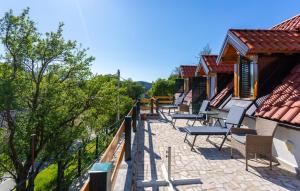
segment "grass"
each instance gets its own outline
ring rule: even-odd
[[[56,164],[52,164],[50,165],[39,173],[36,177],[35,180],[35,191],[53,190],[55,189],[56,178],[57,174],[57,166]]]
[[[35,191],[54,190],[56,186],[57,168],[57,164],[51,164],[46,168],[44,169],[36,176],[35,181]],[[82,173],[84,173],[90,165],[95,159],[95,153],[96,149],[95,140],[93,140],[85,146],[83,153],[82,151],[81,165]],[[67,168],[66,168],[64,173],[65,173],[66,184],[69,185],[71,184],[73,180],[77,177],[77,153],[74,153],[74,157]],[[111,141],[112,137],[110,137],[105,140],[99,140],[99,153],[104,150],[107,146],[107,142],[108,143]]]

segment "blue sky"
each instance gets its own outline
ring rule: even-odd
[[[78,40],[85,47],[90,47],[89,53],[97,58],[92,66],[92,72],[101,74],[114,73],[120,68],[122,78],[130,78],[138,80],[152,81],[160,77],[167,77],[175,67],[184,64],[196,64],[198,52],[208,43],[214,52],[218,54],[228,28],[268,28],[290,17],[300,13],[300,0],[253,0],[249,1],[233,0],[211,0],[207,1],[201,0],[188,1],[180,0],[132,0],[128,1],[102,0],[2,0],[0,8],[1,18],[10,8],[17,14],[26,7],[30,7],[30,15],[36,22],[39,30],[43,32],[55,30],[59,22],[65,22],[64,35],[66,39]]]

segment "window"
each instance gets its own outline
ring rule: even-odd
[[[258,75],[257,68],[257,61],[256,57],[253,57],[253,59],[249,59],[244,57],[240,57],[240,62],[234,65],[234,95],[237,97],[244,98],[248,98],[255,99],[257,95],[257,73]]]
[[[239,92],[238,90],[239,97],[244,98],[254,98],[255,96],[255,64],[250,60],[244,57],[241,57],[240,62],[238,67],[238,71],[239,81],[238,80]]]

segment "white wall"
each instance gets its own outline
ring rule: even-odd
[[[211,76],[210,79],[210,99],[215,96],[216,92],[216,84],[217,86],[216,81],[216,76]]]
[[[278,158],[278,160],[285,163],[291,167],[295,168],[299,168],[300,166],[300,131],[289,128],[278,126],[275,135],[273,142],[274,144],[273,151],[273,155]]]

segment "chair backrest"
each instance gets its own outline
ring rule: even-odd
[[[181,97],[184,93],[183,92],[178,92],[174,94],[174,100],[177,100],[179,97]],[[174,102],[175,102],[175,101]]]
[[[176,98],[174,104],[176,105],[180,105],[183,101],[184,97],[185,97],[183,93],[177,97],[177,100]]]
[[[183,100],[183,104],[186,105],[190,105],[190,104],[192,100],[192,90],[189,90],[189,91],[185,96]]]
[[[256,118],[256,131],[258,135],[267,136],[274,136],[276,128],[277,128],[277,124],[279,124],[275,121],[273,121],[261,118],[257,117],[259,118]]]
[[[227,128],[231,128],[233,124],[234,125],[238,127],[240,127],[243,120],[244,114],[245,116],[246,108],[241,107],[239,106],[233,105],[230,109],[226,119],[226,126]]]
[[[203,112],[207,110],[210,102],[208,100],[204,100],[201,105],[200,110],[199,108],[199,113]]]

